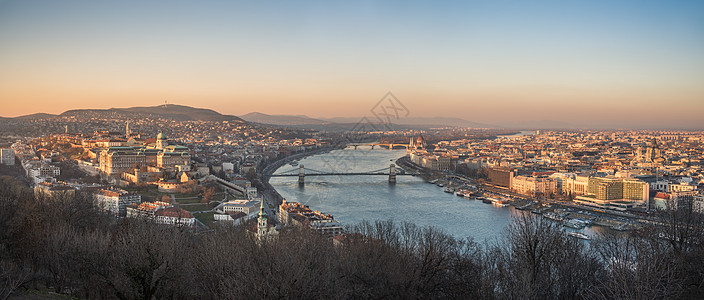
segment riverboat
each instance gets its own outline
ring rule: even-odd
[[[570,232],[569,231],[568,236],[585,240],[591,240],[591,237],[583,233],[579,232]]]
[[[575,229],[581,229],[585,227],[586,225],[582,222],[579,221],[575,219],[573,219],[564,223],[563,226]]]
[[[506,200],[495,200],[493,203],[493,205],[500,207],[504,207],[509,206],[509,202]]]

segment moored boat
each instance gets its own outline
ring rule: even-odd
[[[491,202],[492,201],[486,198],[487,197],[483,197],[479,196],[481,197],[476,197],[476,200],[480,200],[481,201],[484,203],[490,204]]]
[[[573,219],[564,223],[563,226],[575,229],[581,229],[585,227],[586,225],[578,220],[574,219]]]
[[[504,207],[509,206],[509,202],[506,200],[497,200],[493,202],[493,205],[500,207]]]
[[[577,238],[585,240],[591,240],[591,237],[583,233],[579,232],[569,232],[568,235],[569,236],[576,238]]]
[[[552,212],[546,212],[548,213],[544,213],[543,216],[544,217],[550,220],[560,222],[564,221],[564,219],[563,217],[556,214]]]

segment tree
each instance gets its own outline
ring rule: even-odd
[[[522,214],[515,217],[513,221],[506,229],[502,240],[495,242],[487,251],[487,255],[494,256],[486,258],[490,272],[491,281],[496,283],[496,296],[500,298],[551,299],[565,299],[586,298],[590,287],[598,282],[599,277],[603,272],[596,256],[592,252],[588,251],[580,241],[568,237],[562,228],[558,224],[542,218],[538,218],[531,214]]]
[[[202,203],[208,203],[214,198],[215,194],[215,188],[211,187],[209,187],[204,189],[202,197]]]

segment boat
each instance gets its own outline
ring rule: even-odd
[[[530,208],[531,204],[529,203],[530,204],[519,205],[521,206],[516,206],[516,209],[521,210],[528,210]],[[534,212],[537,213],[543,213],[541,212]]]
[[[587,226],[591,226],[593,222],[592,220],[586,220],[579,218],[575,219],[574,220],[581,222],[585,225]]]
[[[493,201],[491,199],[484,197],[477,197],[477,200],[481,200],[483,203],[487,204],[491,204]]]
[[[563,226],[575,229],[581,229],[585,227],[586,225],[583,223],[575,219],[571,219],[563,224]]]
[[[546,212],[548,213],[544,213],[543,216],[544,217],[550,220],[560,222],[564,221],[564,218],[558,215],[553,212]]]
[[[618,225],[612,226],[610,227],[613,229],[619,231],[626,231],[630,230],[630,227],[628,223],[623,223]]]
[[[455,191],[455,189],[449,186],[448,186],[444,188],[444,192],[449,193],[454,193]]]
[[[569,231],[568,236],[585,240],[591,240],[591,237],[583,233],[579,232],[570,232]]]
[[[535,214],[544,214],[542,213],[546,210],[543,208],[535,208],[537,209],[533,209],[531,212]],[[527,208],[530,204],[525,207]]]
[[[509,202],[506,200],[497,200],[493,202],[493,205],[500,207],[504,207],[509,206]]]
[[[297,166],[298,165],[298,161],[294,161],[289,164],[292,166]]]
[[[463,188],[461,188],[457,190],[456,195],[462,197],[464,197],[472,193],[467,189]]]

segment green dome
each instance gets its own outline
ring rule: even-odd
[[[162,132],[160,132],[157,136],[157,140],[165,140],[167,139],[166,135]]]

